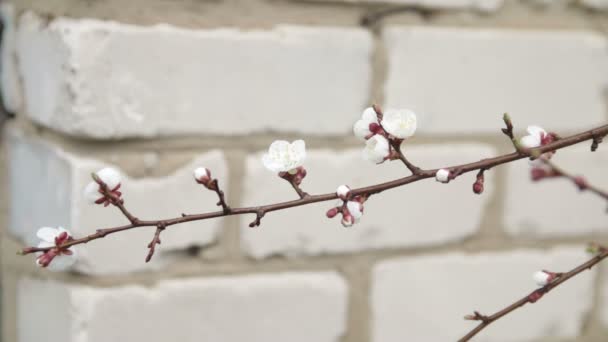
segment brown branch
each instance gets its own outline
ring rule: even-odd
[[[493,314],[489,316],[482,315],[477,312],[472,315],[465,316],[465,319],[470,320],[477,320],[482,322],[478,325],[458,341],[461,342],[469,341],[473,337],[482,330],[495,321],[523,306],[528,303],[534,303],[544,295],[568,280],[586,270],[590,269],[608,256],[608,249],[601,246],[592,246],[597,249],[597,253],[593,258],[569,271],[564,273],[556,273],[557,277],[552,281],[546,285],[533,291],[524,297]]]
[[[289,182],[293,188],[297,193],[300,198],[303,199],[308,196],[309,196],[309,194],[303,191],[300,186],[296,184],[293,180],[289,181]]]
[[[183,215],[175,218],[160,220],[139,220],[128,225],[97,230],[97,232],[88,236],[67,242],[57,247],[64,248],[85,243],[122,231],[144,226],[158,226],[159,222],[164,222],[166,227],[186,222],[203,220],[234,215],[251,214],[256,214],[256,219],[250,226],[258,226],[263,215],[269,212],[321,202],[333,200],[338,198],[335,192],[318,195],[311,195],[295,200],[254,207],[233,208],[228,212],[220,211],[191,215]],[[417,174],[374,185],[350,190],[352,196],[363,195],[367,196],[429,178],[434,178],[438,169],[422,170]],[[534,153],[542,154],[546,152],[553,151],[608,134],[608,124],[593,129],[561,139],[531,150]],[[445,169],[456,170],[461,174],[482,169],[487,169],[528,157],[527,153],[515,152],[466,164],[444,167]],[[29,247],[22,250],[22,254],[26,254],[48,250],[52,247],[39,248],[35,247]]]
[[[608,192],[596,186],[591,184],[582,176],[576,176],[566,171],[551,161],[547,159],[541,157],[540,160],[546,165],[554,172],[556,176],[563,177],[568,179],[574,184],[575,184],[580,191],[589,191],[602,198],[608,202]]]

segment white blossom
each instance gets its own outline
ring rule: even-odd
[[[43,260],[46,258],[48,262],[47,268],[53,271],[61,271],[66,270],[72,266],[77,260],[77,253],[75,247],[73,246],[62,250],[44,253],[40,252],[36,253],[38,257],[36,260],[36,264],[41,267],[43,267]],[[72,235],[67,230],[62,227],[55,228],[49,227],[43,227],[38,230],[36,235],[41,241],[37,247],[40,248],[54,247],[60,244],[67,242]]]
[[[374,133],[369,130],[370,124],[375,124],[379,125],[376,112],[372,107],[368,107],[370,108],[365,109],[362,115],[361,119],[356,122],[353,127],[353,131],[356,136],[364,140]]]
[[[112,191],[116,189],[120,185],[121,181],[121,177],[119,172],[115,169],[110,167],[106,167],[96,172],[97,177],[104,183],[105,183],[109,190]],[[84,196],[87,201],[92,204],[104,197],[99,191],[100,190],[100,186],[97,182],[93,181],[88,183],[84,190]]]
[[[268,153],[263,155],[262,160],[265,167],[271,171],[276,172],[286,172],[295,173],[297,167],[301,166],[306,158],[305,143],[303,140],[297,140],[291,143],[283,140],[277,140],[272,143],[269,148]]]
[[[363,214],[363,206],[360,202],[356,201],[348,201],[347,204],[347,208],[349,212],[352,216],[356,224],[359,221]]]
[[[528,134],[520,139],[520,145],[526,148],[533,148],[541,146],[543,137],[547,134],[545,130],[538,126],[528,126],[527,129]]]
[[[449,181],[450,171],[445,169],[439,169],[436,173],[435,177],[438,182],[444,183],[448,183]]]
[[[344,185],[341,185],[337,188],[336,193],[340,199],[345,200],[347,199],[349,195],[351,190],[348,186]]]
[[[366,141],[366,145],[363,151],[363,157],[367,160],[371,161],[377,164],[384,162],[385,158],[389,156],[389,144],[388,140],[384,137],[380,135],[375,135]]]
[[[385,111],[382,119],[381,124],[385,131],[396,138],[403,139],[413,136],[417,127],[417,122],[416,115],[413,111],[405,109],[399,110],[390,109]]]
[[[541,287],[547,285],[554,277],[550,274],[544,271],[538,271],[533,274],[533,279],[537,285]]]

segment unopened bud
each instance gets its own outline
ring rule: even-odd
[[[346,211],[347,212],[343,212],[343,217],[341,221],[341,222],[344,227],[350,227],[355,223],[355,219],[354,218],[350,213]]]
[[[332,218],[336,216],[339,212],[339,208],[335,207],[331,209],[330,209],[326,212],[326,216],[329,218]]]
[[[436,173],[435,177],[438,182],[444,183],[448,183],[450,179],[450,171],[446,169],[439,169]]]
[[[207,168],[201,167],[199,167],[194,170],[193,174],[195,179],[197,183],[204,185],[206,185],[210,182],[211,178],[211,174],[210,172]]]
[[[484,174],[484,170],[480,170],[482,171],[479,171],[476,177],[476,181],[474,182],[472,187],[475,194],[479,194],[483,193],[484,189],[484,183],[485,179]]]
[[[351,189],[347,186],[345,185],[341,185],[337,188],[336,193],[339,198],[345,201],[347,200],[350,194]]]
[[[479,194],[483,193],[484,189],[484,187],[483,183],[475,182],[473,185],[473,191],[475,194]]]
[[[586,189],[588,188],[588,184],[585,178],[581,176],[575,176],[573,180],[576,185],[581,191]]]
[[[530,173],[532,181],[537,181],[541,180],[545,178],[548,178],[560,176],[560,174],[552,169],[548,169],[543,167],[533,167],[530,171]]]
[[[534,273],[533,278],[536,284],[541,287],[545,286],[554,280],[557,276],[557,274],[555,273],[544,270],[540,271],[538,271]]]

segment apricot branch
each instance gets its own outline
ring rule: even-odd
[[[485,328],[497,320],[518,309],[529,303],[534,303],[549,292],[570,279],[586,270],[590,269],[608,256],[608,249],[602,246],[596,245],[590,245],[591,251],[595,254],[591,259],[567,272],[563,273],[554,273],[546,271],[540,271],[547,275],[540,284],[545,283],[543,286],[533,291],[529,294],[504,308],[489,316],[483,315],[476,311],[471,315],[466,315],[465,320],[482,321],[478,325],[458,341],[463,342],[468,341]]]

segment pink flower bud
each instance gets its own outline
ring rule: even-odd
[[[335,207],[330,209],[326,212],[326,216],[329,218],[332,218],[336,216],[339,212],[339,208]]]
[[[483,192],[484,188],[484,187],[483,183],[475,182],[473,185],[473,192],[476,194],[481,194]]]
[[[480,194],[483,192],[484,188],[484,180],[485,182],[484,174],[484,170],[482,170],[477,174],[476,179],[476,180],[473,185],[473,192],[476,194]]]
[[[588,185],[588,184],[585,178],[581,176],[575,176],[573,180],[576,185],[581,191],[587,189]]]

